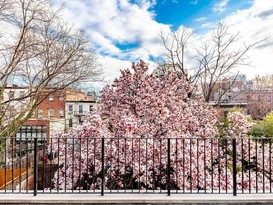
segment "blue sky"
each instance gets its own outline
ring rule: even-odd
[[[245,1],[231,0],[227,1],[207,0],[163,0],[158,2],[152,9],[155,13],[155,21],[166,24],[170,24],[173,30],[177,29],[181,25],[188,27],[192,27],[197,28],[203,22],[208,20],[211,21],[216,21],[221,19],[235,10],[249,8],[252,2]],[[213,12],[214,10],[218,10],[218,12]],[[218,5],[222,2],[222,6]]]
[[[230,27],[230,32],[235,33],[239,32],[242,38],[238,46],[253,42],[263,38],[268,37],[267,41],[258,47],[249,52],[250,66],[246,68],[242,68],[241,72],[247,74],[250,78],[258,74],[269,74],[273,73],[273,67],[270,59],[273,54],[273,13],[273,0],[63,0],[65,4],[63,11],[63,16],[64,20],[74,25],[74,28],[82,30],[92,38],[92,46],[98,57],[99,61],[104,69],[104,76],[106,81],[111,82],[115,77],[119,76],[119,70],[130,67],[132,61],[137,61],[142,58],[151,65],[151,67],[155,66],[151,59],[159,59],[163,57],[164,51],[161,40],[159,37],[160,32],[167,33],[171,31],[178,31],[183,27],[194,30],[195,34],[192,40],[195,44],[207,37],[217,21],[223,21],[226,25]],[[187,62],[189,68],[194,67],[195,63],[190,60]],[[55,0],[55,5],[58,6]]]

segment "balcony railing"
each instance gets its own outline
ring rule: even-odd
[[[29,141],[19,147],[14,144],[12,138],[5,140],[3,145],[5,152],[1,154],[2,164],[2,189],[1,193],[32,193],[36,194],[51,193],[94,193],[103,195],[110,193],[160,193],[168,195],[173,194],[194,193],[199,194],[231,194],[236,195],[242,193],[272,193],[272,139],[224,139],[168,138],[161,139],[139,138],[96,138],[92,136],[88,138],[52,138],[39,147],[37,137],[34,141],[34,147],[28,145]],[[32,172],[28,172],[26,179],[17,176],[11,183],[8,179],[13,176],[28,169],[32,167]],[[15,156],[16,149],[32,149],[24,151],[25,155]],[[8,182],[11,186],[5,186]],[[25,181],[29,178],[34,180]]]
[[[74,115],[77,116],[84,116],[89,112],[85,111],[74,111]]]

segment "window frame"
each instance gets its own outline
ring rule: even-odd
[[[54,101],[54,95],[52,94],[51,93],[48,97],[49,102],[50,101]]]
[[[48,112],[48,118],[54,118],[54,110],[53,109],[49,109]],[[51,114],[52,111],[52,116]]]
[[[64,94],[62,92],[59,96],[59,101],[64,101]]]
[[[59,118],[64,118],[64,110],[60,109],[59,112]]]
[[[68,113],[73,113],[74,107],[72,104],[69,104],[68,107]],[[70,108],[71,108],[71,109],[70,110]]]
[[[15,97],[15,91],[14,90],[10,90],[8,94],[10,100],[14,99]]]
[[[79,108],[78,112],[81,114],[85,113],[84,112],[84,107],[81,103],[79,106]]]
[[[39,109],[37,111],[37,118],[39,119],[43,118],[43,110]]]

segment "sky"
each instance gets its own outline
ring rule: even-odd
[[[229,31],[234,34],[239,32],[241,37],[238,47],[258,41],[265,38],[267,39],[251,50],[248,54],[250,65],[240,67],[240,72],[247,75],[247,78],[250,79],[257,75],[273,74],[272,58],[273,56],[273,0],[63,0],[64,8],[62,12],[64,20],[73,25],[75,29],[78,29],[90,36],[92,41],[91,45],[98,57],[99,62],[102,66],[104,70],[104,81],[108,83],[114,80],[120,73],[120,69],[131,68],[131,62],[136,62],[142,59],[148,63],[152,68],[156,66],[153,60],[162,58],[165,51],[159,36],[160,32],[167,33],[179,30],[184,27],[194,31],[194,36],[195,42],[205,39],[218,21],[222,21],[229,27]],[[187,62],[190,69],[194,68],[196,62],[192,60]],[[58,7],[62,3],[54,0],[54,6]]]

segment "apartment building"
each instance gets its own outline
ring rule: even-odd
[[[221,100],[220,107],[225,113],[232,108],[235,107],[243,108],[247,114],[248,114],[254,119],[261,119],[268,113],[273,111],[273,88],[269,87],[257,88],[253,86],[251,81],[247,81],[245,75],[241,75],[235,80],[232,77],[224,81],[226,83],[221,82],[217,82],[211,99],[210,104],[215,104],[219,98],[219,95],[222,91],[222,89],[227,89],[227,92],[222,96]]]
[[[69,89],[71,90],[67,90],[66,101],[66,113],[65,111],[66,117],[66,130],[69,131],[76,127],[77,125],[81,124],[85,115],[94,110],[97,105],[97,104],[94,98],[90,96],[86,96],[83,92]]]
[[[266,89],[258,89],[246,91],[245,94],[246,101],[248,104],[247,109],[247,113],[253,117],[255,119],[261,119],[268,113],[272,112],[273,110],[273,88],[268,88]]]
[[[9,119],[15,119],[19,113],[18,110],[22,110],[27,108],[29,103],[30,103],[29,98],[26,97],[29,92],[29,88],[28,87],[10,86],[12,87],[7,87],[4,89],[3,96],[3,100],[1,106],[3,110],[2,109],[2,114],[4,114],[4,121],[8,122]]]

